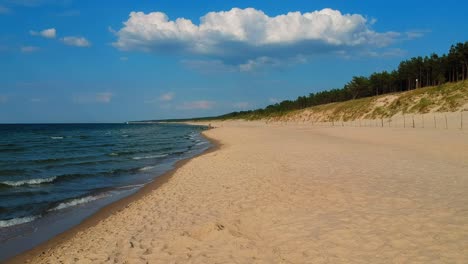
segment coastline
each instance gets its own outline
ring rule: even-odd
[[[98,211],[75,226],[28,250],[5,260],[5,263],[28,263],[30,259],[43,254],[49,251],[61,243],[68,240],[83,230],[90,228],[113,214],[122,210],[133,202],[156,190],[169,181],[177,170],[191,160],[197,157],[211,153],[221,148],[222,144],[217,140],[209,137],[202,131],[200,134],[213,145],[210,148],[192,157],[177,161],[174,165],[172,169],[155,178],[153,181],[147,184],[137,191],[130,195],[109,204],[99,209]]]
[[[429,263],[433,262],[462,263],[468,261],[468,212],[467,197],[468,135],[463,131],[451,131],[334,127],[323,127],[267,125],[260,122],[212,122],[216,129],[205,131],[203,135],[218,141],[218,149],[186,161],[174,171],[155,189],[138,196],[95,223],[59,241],[51,248],[30,256],[31,263],[102,263],[106,262],[123,263],[313,263]]]

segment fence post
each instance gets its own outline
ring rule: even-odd
[[[447,116],[445,113],[445,117],[446,129],[448,129],[448,125]]]
[[[460,123],[460,127],[461,125],[460,129],[463,129],[463,109],[460,113],[461,120]]]
[[[415,124],[414,115],[412,117],[413,128],[415,128]]]
[[[433,115],[434,121],[434,128],[437,128],[437,124],[435,114]]]

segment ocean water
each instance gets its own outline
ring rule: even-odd
[[[96,203],[100,200],[108,200],[113,196],[117,197],[123,193],[136,190],[171,168],[179,160],[191,157],[209,148],[210,143],[199,134],[204,127],[173,124],[47,124],[43,125],[0,125],[0,244],[21,232],[23,226],[32,226],[41,219],[80,207],[90,203]]]

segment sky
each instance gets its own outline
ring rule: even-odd
[[[210,116],[236,111],[254,109],[284,100],[331,88],[340,88],[355,75],[368,75],[376,71],[396,69],[400,61],[412,57],[446,53],[451,44],[468,41],[468,25],[465,18],[468,2],[455,0],[435,1],[369,1],[320,0],[294,1],[231,1],[185,0],[165,1],[43,0],[0,0],[0,123],[56,123],[105,122]]]

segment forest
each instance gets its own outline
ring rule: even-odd
[[[319,105],[356,99],[391,93],[406,91],[422,88],[428,86],[436,86],[448,82],[453,82],[462,81],[468,78],[468,41],[464,43],[458,43],[450,47],[448,54],[438,55],[434,53],[428,56],[422,57],[416,57],[400,62],[398,68],[390,72],[386,71],[372,73],[370,76],[355,76],[340,89],[332,89],[303,96],[299,96],[296,100],[287,100],[274,104],[268,106],[262,109],[252,110],[248,111],[234,112],[217,117],[222,119],[235,118],[241,118],[254,115],[259,117],[273,114],[277,114]]]

